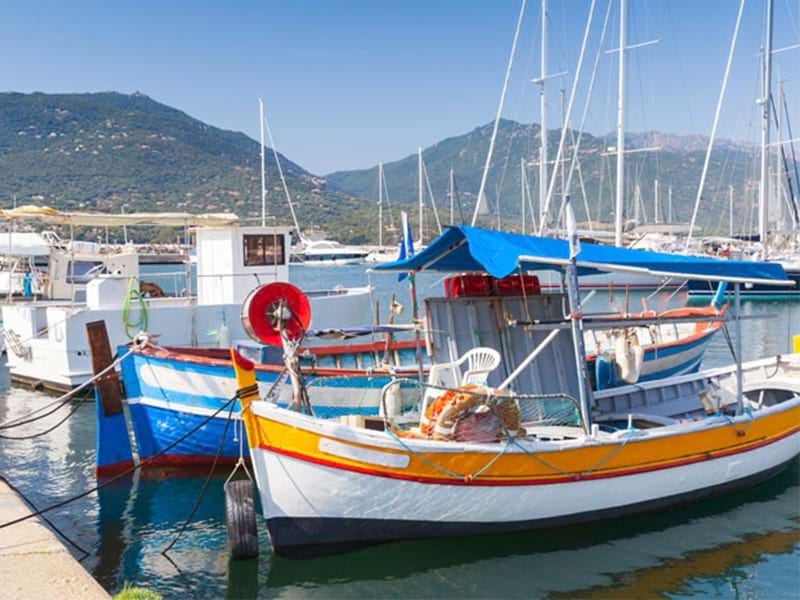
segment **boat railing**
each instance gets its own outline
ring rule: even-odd
[[[518,407],[519,421],[527,427],[568,427],[583,428],[583,423],[578,400],[569,394],[561,393],[517,394],[510,390],[502,390],[480,385],[468,385],[456,388],[424,382],[414,378],[395,377],[381,389],[380,410],[388,428],[390,421],[402,416],[416,416],[421,419],[427,416],[420,414],[422,406],[432,406],[437,399],[447,394],[457,403],[461,403],[467,411],[483,406],[494,412],[501,412],[511,405]],[[397,394],[398,390],[405,390],[405,396]],[[401,418],[401,422],[408,422],[408,418]],[[410,406],[411,411],[402,412]],[[415,392],[409,393],[410,388]]]

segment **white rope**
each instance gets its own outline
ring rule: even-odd
[[[729,52],[725,71],[707,149],[705,159],[689,229],[686,240],[686,245],[683,252],[687,252],[691,241],[708,170],[712,151],[716,136],[718,124],[730,74],[732,63],[744,8],[745,4],[745,0],[740,0],[739,9]]]
[[[479,190],[471,225],[475,226],[484,198],[484,194],[495,143],[505,99],[518,41],[527,0],[522,0],[511,51],[508,63],[499,105],[495,120],[489,148]]]
[[[543,235],[550,204],[555,187],[558,172],[564,149],[568,127],[571,117],[574,102],[588,42],[588,39],[596,5],[596,0],[592,0],[585,28],[579,57],[564,121],[565,125],[562,129],[559,145],[544,207],[542,213],[542,218],[539,224],[539,235]]]

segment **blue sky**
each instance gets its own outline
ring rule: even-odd
[[[0,22],[1,89],[28,92],[140,91],[214,125],[258,136],[257,98],[263,95],[278,149],[314,173],[371,166],[379,160],[392,161],[448,136],[460,134],[494,118],[519,8],[520,1],[454,0],[389,2],[380,0],[206,1],[5,1]],[[629,52],[628,130],[656,129],[677,133],[709,133],[738,6],[735,0],[629,0],[629,42],[634,43],[660,37],[661,44]],[[764,10],[763,0],[748,0],[719,135],[754,141],[758,139],[755,99]],[[529,0],[504,116],[525,121],[538,121],[538,92],[528,81],[539,73],[539,0]],[[550,71],[574,71],[590,0],[551,0]],[[586,128],[596,134],[613,130],[616,87],[615,57],[608,55],[602,58]],[[800,136],[800,49],[775,56],[790,102],[795,136]],[[800,1],[775,0],[775,48],[800,43]],[[585,90],[608,1],[599,0],[581,90]],[[552,85],[550,122],[559,119],[558,84],[570,89],[570,76]],[[615,3],[606,47],[616,47],[618,34]]]

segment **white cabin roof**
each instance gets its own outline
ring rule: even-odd
[[[50,251],[50,246],[46,240],[39,234],[34,232],[0,232],[0,255],[5,256],[48,256]]]

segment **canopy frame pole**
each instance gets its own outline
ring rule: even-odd
[[[737,407],[736,411],[737,415],[741,415],[744,409],[743,396],[743,381],[742,358],[742,340],[741,321],[740,317],[741,313],[741,296],[740,292],[741,284],[735,282],[734,287],[735,321],[736,345],[736,365]]]
[[[581,302],[578,281],[577,268],[574,256],[566,267],[566,284],[569,303],[571,328],[573,340],[573,346],[579,392],[579,402],[583,427],[586,435],[591,435],[591,414],[590,407],[593,402],[592,394],[588,384],[588,374],[586,368],[583,325]]]
[[[538,356],[552,341],[561,330],[562,329],[553,329],[545,338],[523,361],[497,388],[501,390],[506,389]]]

